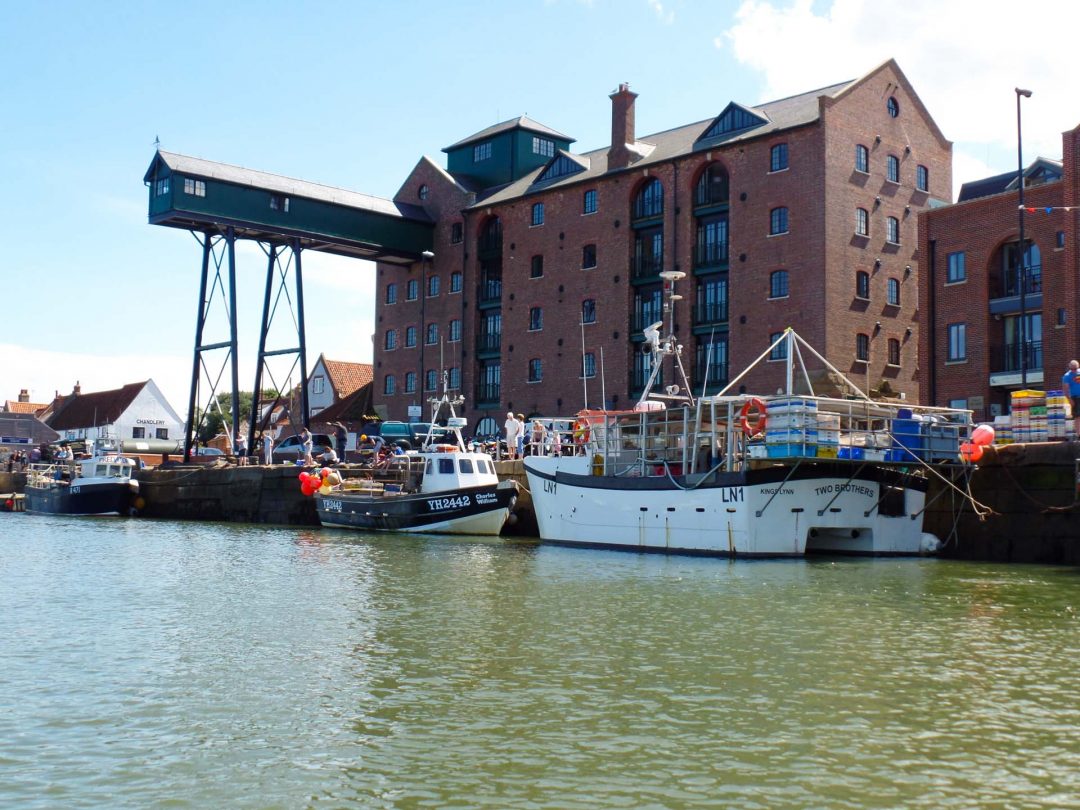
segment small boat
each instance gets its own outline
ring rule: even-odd
[[[129,515],[140,484],[131,475],[137,467],[136,462],[124,456],[113,454],[100,454],[82,460],[31,464],[28,470],[25,492],[25,511],[31,513],[88,516]]]
[[[939,408],[916,408],[870,399],[790,329],[718,395],[694,399],[669,385],[666,395],[650,396],[664,356],[674,356],[678,372],[683,370],[674,335],[661,338],[656,323],[646,337],[655,360],[643,395],[632,409],[580,411],[573,431],[574,454],[532,455],[523,461],[542,541],[568,545],[743,557],[801,556],[808,552],[862,555],[919,555],[937,550],[938,539],[921,531],[929,477],[944,461],[958,463],[960,443],[971,431],[971,411]],[[782,340],[787,342],[787,391],[774,396],[727,395],[743,376],[776,349]],[[814,356],[856,393],[851,399],[815,396],[803,359],[803,350]],[[798,356],[809,394],[793,395],[794,358]]]
[[[508,480],[500,482],[489,454],[468,451],[461,434],[468,420],[456,416],[454,408],[464,402],[461,397],[451,399],[447,393],[444,373],[444,394],[439,398],[430,400],[433,409],[430,429],[419,450],[391,456],[367,477],[346,479],[326,493],[315,495],[316,508],[322,526],[366,530],[416,533],[420,532],[495,536],[499,534],[509,519],[518,497],[517,483]],[[444,430],[436,423],[443,408],[450,409]]]

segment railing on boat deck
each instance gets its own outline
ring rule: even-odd
[[[41,462],[30,464],[27,468],[27,483],[32,486],[40,487],[52,485],[61,482],[69,482],[77,477],[79,469],[77,464],[69,462]]]
[[[428,460],[411,456],[390,456],[386,465],[373,467],[360,476],[346,478],[339,487],[344,491],[385,492],[387,484],[397,488],[388,491],[400,492],[414,490],[419,490]]]

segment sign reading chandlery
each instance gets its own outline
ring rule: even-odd
[[[135,420],[136,424],[147,425],[165,425],[165,419],[144,419],[140,418]]]

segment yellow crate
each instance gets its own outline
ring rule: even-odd
[[[838,454],[838,446],[832,445],[818,445],[817,450],[817,457],[822,458],[837,458]]]

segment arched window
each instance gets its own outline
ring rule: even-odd
[[[384,345],[386,350],[392,350],[396,348],[396,342],[397,334],[395,329],[387,329],[385,336],[385,341]]]
[[[770,225],[769,234],[772,235],[787,233],[789,228],[788,217],[788,208],[784,207],[779,207],[771,210],[770,215]]]
[[[900,283],[898,279],[894,278],[889,278],[887,284],[887,303],[892,306],[900,306]]]
[[[888,155],[887,160],[887,180],[894,183],[899,183],[899,158],[894,155]]]
[[[856,360],[864,362],[869,361],[869,353],[870,339],[868,335],[863,333],[856,334]]]
[[[543,378],[543,368],[542,359],[538,358],[534,358],[529,360],[528,381],[531,382],[540,382]]]
[[[869,173],[869,149],[864,145],[856,144],[855,166],[855,170],[864,173]]]
[[[414,326],[410,326],[406,328],[405,339],[405,346],[408,348],[415,347],[417,340],[417,328]]]
[[[770,151],[770,172],[777,172],[788,168],[788,147],[787,143],[781,143],[773,146]]]
[[[895,217],[889,216],[886,221],[887,227],[887,233],[886,238],[887,242],[894,244],[900,244],[899,220]]]
[[[775,270],[770,275],[770,298],[781,298],[788,297],[789,293],[788,280],[788,272],[785,270]]]
[[[863,299],[869,299],[870,295],[870,278],[869,273],[859,270],[856,274],[856,286],[855,297]]]
[[[638,219],[658,216],[663,213],[663,187],[658,179],[652,178],[643,185],[635,197],[633,205],[633,218]]]
[[[888,341],[888,365],[899,366],[900,364],[900,341],[895,338],[890,338]]]
[[[408,372],[405,376],[405,393],[414,393],[416,390],[416,381],[417,377],[415,372]]]
[[[425,374],[425,391],[432,391],[436,390],[438,383],[438,372],[434,369],[428,369]]]
[[[928,191],[929,180],[928,179],[928,168],[923,165],[918,165],[916,168],[916,188],[920,191]]]
[[[861,236],[869,236],[869,214],[867,210],[863,208],[856,208],[856,215],[855,234]]]

